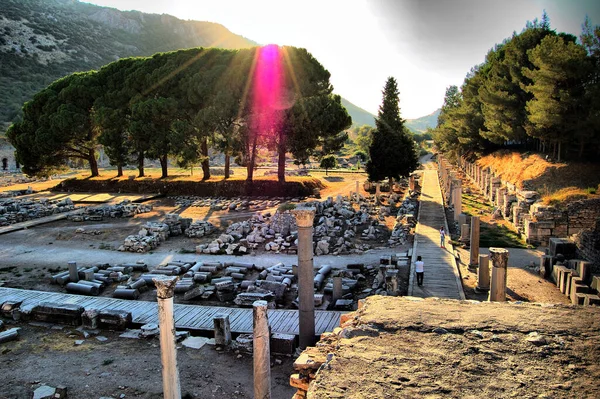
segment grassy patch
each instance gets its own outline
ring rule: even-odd
[[[191,254],[195,253],[195,249],[191,249],[181,248],[178,252],[181,254]]]
[[[542,198],[543,202],[547,205],[559,206],[567,203],[583,199],[597,198],[596,191],[593,187],[589,187],[585,189],[580,188],[576,187],[567,187],[554,192],[546,194]]]
[[[477,216],[481,215],[481,211],[487,214],[491,213],[493,209],[487,202],[481,202],[477,196],[470,194],[466,194],[462,193],[462,212],[467,215],[472,216]]]
[[[528,248],[529,246],[520,238],[518,234],[507,227],[503,225],[481,222],[480,227],[480,247],[500,247],[523,248]]]
[[[8,273],[16,269],[16,266],[8,266],[10,267],[6,267],[0,268],[0,273]]]

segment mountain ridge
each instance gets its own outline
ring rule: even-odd
[[[186,21],[167,14],[149,14],[138,11],[122,11],[112,8],[99,6],[74,0],[2,0],[0,11],[0,89],[4,94],[0,99],[0,126],[6,126],[19,115],[21,106],[37,92],[55,80],[74,72],[96,69],[120,58],[135,56],[149,56],[155,53],[195,47],[248,48],[259,44],[240,35],[234,34],[221,24],[201,21]]]

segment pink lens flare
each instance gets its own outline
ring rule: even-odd
[[[268,133],[276,130],[281,120],[283,110],[290,108],[293,103],[290,99],[289,93],[287,93],[285,80],[282,49],[276,45],[267,45],[257,49],[257,56],[253,79],[252,101],[253,117],[254,121],[253,126],[261,133]]]

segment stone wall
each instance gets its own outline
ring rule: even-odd
[[[581,257],[595,263],[595,272],[600,272],[600,229],[598,225],[600,218],[600,198],[581,200],[570,203],[564,209],[542,204],[538,193],[528,189],[528,182],[523,182],[524,188],[519,188],[516,183],[502,180],[498,174],[487,167],[483,167],[462,157],[458,163],[458,167],[466,174],[495,208],[496,216],[502,216],[512,224],[528,243],[547,246],[551,237],[569,237],[574,235]],[[439,168],[448,169],[452,168],[447,161],[442,161]],[[446,176],[453,175],[453,171],[445,171]]]
[[[593,263],[592,273],[596,274],[600,272],[600,218],[595,219],[595,225],[593,229],[581,231],[580,233],[574,235],[573,239],[577,247],[578,257],[585,259]]]
[[[16,165],[14,153],[15,149],[8,142],[1,138],[0,139],[0,173],[5,172],[13,172],[17,170]],[[3,160],[6,159],[6,164],[7,168],[4,171],[3,164]]]

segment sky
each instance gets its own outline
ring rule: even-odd
[[[542,17],[543,9],[547,12],[553,29],[579,36],[584,18],[588,15],[594,25],[600,25],[600,3],[596,0],[209,0],[86,0],[91,3],[120,9],[172,15],[185,20],[219,22],[231,31],[261,44],[289,45],[306,48],[331,74],[334,92],[375,115],[382,100],[382,90],[388,77],[395,77],[399,85],[401,114],[403,118],[413,119],[430,114],[442,105],[446,88],[451,85],[461,86],[466,75],[472,67],[483,62],[488,50],[525,27],[526,22]]]

